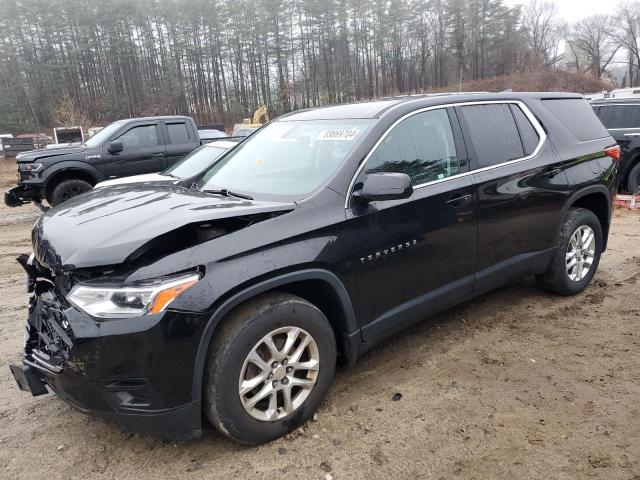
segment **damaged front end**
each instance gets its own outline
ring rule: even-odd
[[[89,314],[69,300],[74,289],[86,284],[86,272],[54,272],[31,256],[22,255],[17,259],[27,272],[27,287],[30,294],[22,362],[9,367],[20,389],[36,396],[52,391],[77,410],[117,423],[122,429],[172,439],[186,439],[200,436],[200,399],[191,395],[191,379],[195,350],[189,348],[191,337],[198,337],[208,317],[202,314],[171,311],[165,308],[166,298],[158,296],[161,308],[137,313],[130,308],[128,315],[115,318],[102,318]],[[156,282],[135,289],[157,289],[163,285]],[[191,272],[191,277],[197,277],[197,273]],[[175,283],[168,282],[175,289]]]
[[[34,396],[48,393],[45,384],[38,373],[55,374],[62,372],[69,357],[70,351],[73,346],[74,334],[64,312],[68,305],[63,295],[57,294],[54,282],[54,278],[47,269],[39,265],[33,256],[21,255],[17,259],[27,273],[27,291],[34,294],[29,298],[28,317],[25,333],[22,365],[12,365],[11,369],[20,389],[31,392]]]
[[[118,423],[124,430],[146,433],[162,438],[185,439],[199,436],[201,429],[201,389],[194,387],[194,374],[203,332],[211,319],[211,306],[220,294],[220,287],[214,283],[213,265],[233,256],[238,250],[234,237],[280,217],[296,208],[295,203],[261,202],[202,193],[181,188],[136,186],[96,190],[72,199],[40,216],[32,228],[33,255],[20,257],[18,261],[26,270],[28,288],[31,294],[22,363],[10,367],[21,389],[38,396],[50,390],[79,411]]]

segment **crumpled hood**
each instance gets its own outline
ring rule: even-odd
[[[49,149],[39,149],[20,153],[16,159],[19,162],[32,162],[36,160],[40,160],[46,158],[69,154],[73,154],[82,153],[89,148],[83,144],[78,146],[73,146]]]
[[[132,253],[155,237],[195,222],[207,222],[230,217],[295,209],[295,204],[257,201],[210,194],[171,185],[128,184],[89,191],[43,213],[33,226],[32,241],[35,255],[39,262],[56,270],[62,270],[120,264]]]

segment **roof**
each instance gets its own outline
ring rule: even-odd
[[[406,106],[410,103],[415,103],[417,108],[469,101],[496,100],[513,100],[529,98],[583,98],[581,94],[550,92],[503,92],[497,93],[475,92],[457,92],[455,93],[444,93],[400,96],[371,101],[344,104],[310,109],[305,109],[280,116],[275,121],[331,120],[346,119],[368,119],[379,118],[386,112],[400,106]]]
[[[165,116],[157,116],[139,117],[122,119],[115,121],[118,122],[141,121],[166,120],[177,120],[175,119],[183,120],[187,120],[191,121],[192,119],[191,117],[178,115],[169,115]]]

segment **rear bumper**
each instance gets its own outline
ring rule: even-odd
[[[41,188],[31,185],[25,185],[21,184],[4,192],[4,204],[10,207],[15,207],[27,204],[31,202],[42,202]]]

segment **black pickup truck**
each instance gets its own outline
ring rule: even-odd
[[[83,143],[73,146],[36,150],[18,155],[18,185],[4,193],[7,206],[18,206],[31,202],[39,203],[45,199],[50,205],[57,205],[72,197],[89,190],[97,183],[109,179],[162,171],[172,165],[201,144],[196,125],[191,117],[177,116],[163,116],[120,120],[110,124]]]

